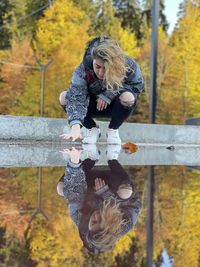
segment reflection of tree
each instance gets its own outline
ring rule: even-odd
[[[44,264],[47,260],[49,266],[80,266],[82,259],[81,249],[82,245],[77,231],[74,227],[72,222],[66,211],[67,208],[64,200],[59,198],[56,193],[56,183],[62,172],[61,168],[43,168],[42,191],[38,195],[38,185],[41,190],[41,179],[38,180],[38,169],[34,168],[23,168],[19,169],[11,169],[11,172],[14,178],[12,181],[7,180],[6,188],[14,188],[14,186],[21,189],[17,191],[12,189],[12,194],[8,200],[15,201],[20,198],[22,204],[25,202],[32,214],[36,207],[42,207],[49,219],[47,222],[40,212],[31,220],[29,215],[26,221],[25,226],[29,223],[29,226],[25,234],[25,240],[29,255],[38,265],[36,266],[48,266]],[[12,222],[7,220],[8,228]]]
[[[114,261],[112,253],[112,251],[104,252],[106,253],[96,254],[88,254],[86,250],[84,248],[83,250],[84,260],[83,267],[99,267],[103,266],[105,267],[114,266]]]
[[[166,248],[169,253],[174,259],[176,266],[198,266],[198,262],[200,242],[199,239],[200,233],[199,226],[200,222],[199,191],[200,188],[199,171],[190,171],[182,167],[159,167],[156,182],[158,186],[157,191],[157,204],[155,208],[157,215],[159,212],[161,220],[155,219],[155,234],[154,236],[156,244],[155,249],[155,254],[158,255],[163,248]]]
[[[32,261],[37,262],[38,266],[45,266],[45,259],[50,266],[96,266],[123,266],[124,261],[127,267],[130,267],[133,261],[136,267],[142,266],[145,256],[145,245],[146,241],[145,234],[146,194],[147,168],[130,166],[125,169],[132,176],[140,197],[144,198],[141,213],[139,216],[136,228],[119,240],[114,250],[106,253],[92,256],[82,251],[82,243],[80,240],[78,232],[68,214],[65,200],[57,196],[55,186],[59,178],[63,172],[63,167],[43,168],[42,193],[42,206],[50,221],[46,221],[40,214],[33,220],[25,241],[27,250],[24,253],[23,245],[19,245],[18,254],[28,253]],[[181,166],[164,166],[160,167],[156,167],[156,175],[155,180],[156,184],[155,197],[154,258],[155,261],[164,247],[167,250],[169,255],[174,258],[175,266],[198,266],[200,245],[199,240],[200,233],[199,226],[200,222],[199,201],[199,196],[200,180],[198,171],[192,171]],[[11,173],[7,172],[7,176],[13,173],[13,179],[5,179],[0,189],[12,192],[5,197],[2,193],[0,203],[7,201],[10,210],[13,203],[17,204],[15,210],[22,208],[31,211],[37,207],[38,186],[37,179],[37,168],[23,168],[19,170],[13,168]],[[7,231],[13,231],[13,222],[8,214],[7,219]],[[14,244],[21,244],[14,235],[8,235]],[[30,214],[22,223],[27,226],[27,219],[30,220]],[[18,215],[17,220],[21,219],[22,215]],[[4,251],[0,250],[0,253],[8,253]],[[12,245],[7,243],[10,249]],[[4,241],[4,250],[6,245]],[[9,254],[13,258],[13,254]]]
[[[17,237],[13,234],[9,234],[4,227],[0,227],[0,267],[10,266],[15,267],[29,266],[30,267],[36,266],[36,264],[29,256],[29,250],[27,247],[25,242],[20,242]]]
[[[14,174],[11,170],[7,169],[5,169],[0,171],[0,196],[1,194],[0,201],[0,224],[1,226],[5,226],[7,231],[11,233],[14,233],[20,240],[24,238],[23,237],[26,226],[27,223],[30,218],[30,213],[32,213],[33,209],[29,206],[28,202],[24,201],[24,199],[21,195],[21,189],[19,185],[18,185]]]
[[[145,265],[144,249],[143,245],[139,239],[135,237],[132,238],[132,243],[129,250],[122,254],[118,254],[115,259],[115,261],[116,261],[114,266],[117,267],[127,267],[131,266],[138,267],[144,267]]]
[[[38,266],[78,266],[81,261],[81,255],[80,251],[81,245],[78,234],[74,228],[72,223],[66,211],[66,204],[64,200],[61,201],[56,194],[55,186],[60,174],[55,168],[53,174],[51,168],[44,168],[42,174],[40,168],[39,171],[38,183],[35,180],[35,184],[32,190],[36,192],[37,183],[38,185],[38,192],[37,209],[32,217],[26,232],[26,239],[29,245],[31,258],[39,264]],[[30,201],[33,203],[34,199],[31,191],[29,187],[29,195],[26,191],[26,198],[31,196]],[[46,220],[47,216],[47,212],[49,220]],[[41,185],[42,179],[43,176],[43,182]],[[27,172],[25,173],[29,176]]]

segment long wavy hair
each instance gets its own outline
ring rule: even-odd
[[[100,224],[100,230],[94,233],[91,232],[89,237],[91,244],[97,248],[101,249],[103,248],[104,250],[111,249],[119,238],[119,234],[120,234],[125,223],[125,221],[123,218],[123,214],[121,210],[119,209],[119,205],[114,198],[108,200],[104,200],[102,208],[100,210],[101,223]]]
[[[107,39],[102,42],[101,42],[96,46],[93,47],[91,51],[92,59],[96,59],[98,58],[104,61],[105,71],[105,76],[104,81],[107,89],[110,90],[114,91],[118,91],[119,87],[121,87],[123,81],[126,76],[127,71],[129,71],[129,68],[126,63],[125,59],[125,55],[122,49],[116,41],[111,39]]]

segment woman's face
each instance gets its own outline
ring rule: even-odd
[[[98,231],[100,229],[101,217],[100,212],[99,210],[95,210],[92,214],[89,221],[89,226],[88,224],[89,231],[94,232]]]
[[[103,59],[97,58],[93,60],[93,68],[96,75],[99,79],[103,80],[105,75],[105,70],[104,61],[102,60]]]

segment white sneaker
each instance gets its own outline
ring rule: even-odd
[[[119,136],[119,133],[117,129],[108,129],[107,132],[107,143],[110,144],[117,144],[121,145],[121,140]]]
[[[96,144],[96,143],[100,136],[100,128],[94,127],[90,129],[87,129],[86,132],[86,136],[83,138],[82,143],[87,144]]]
[[[99,160],[99,159],[100,154],[97,148],[96,144],[83,144],[82,146],[83,150],[81,154],[81,159],[82,161],[88,158],[92,160]]]
[[[121,149],[121,145],[107,145],[107,149],[106,153],[107,155],[107,160],[113,160],[113,159],[117,160],[119,156]]]

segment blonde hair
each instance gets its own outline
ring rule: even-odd
[[[98,230],[98,232],[90,234],[90,242],[97,248],[103,248],[104,250],[112,248],[118,239],[120,234],[122,230],[123,225],[125,224],[125,220],[123,218],[123,214],[121,210],[119,209],[119,205],[113,197],[112,199],[108,200],[104,200],[103,205],[100,211],[101,221],[100,226],[100,230]]]
[[[92,58],[94,59],[98,58],[104,61],[105,71],[105,76],[104,81],[107,89],[110,90],[114,91],[118,91],[119,87],[121,87],[124,79],[129,68],[126,63],[123,50],[121,48],[117,42],[111,39],[107,39],[102,42],[101,42],[96,46],[93,47],[91,51]]]

